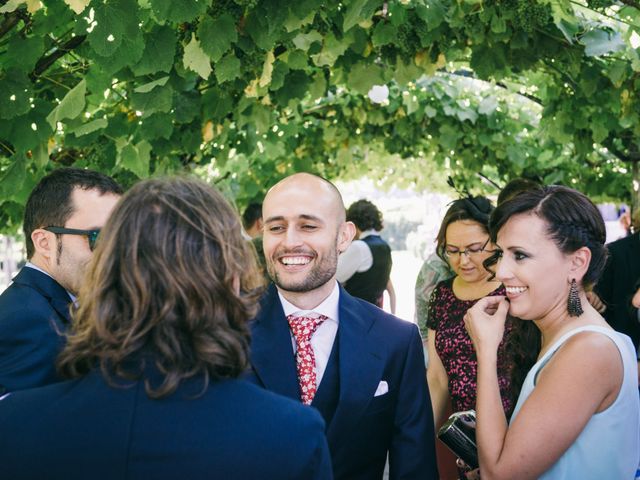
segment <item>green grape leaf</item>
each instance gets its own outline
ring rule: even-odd
[[[106,128],[108,125],[108,120],[105,118],[99,118],[83,124],[75,128],[68,131],[68,133],[73,133],[77,137],[78,137],[92,133],[98,130]]]
[[[3,54],[3,69],[7,70],[11,68],[27,73],[32,71],[40,57],[43,55],[45,49],[43,37],[36,36],[24,37],[20,35],[14,35],[9,40],[6,51]]]
[[[372,42],[374,47],[378,47],[384,45],[394,42],[397,37],[397,28],[393,24],[384,22],[379,22],[376,26],[373,33],[372,38]]]
[[[147,117],[157,112],[169,112],[173,106],[173,89],[170,84],[169,84],[155,88],[147,93],[131,93],[131,105],[134,110],[141,112],[143,118]]]
[[[200,42],[196,39],[195,34],[192,34],[191,40],[184,50],[183,64],[186,69],[193,70],[206,80],[208,78],[212,71],[210,59],[200,46]]]
[[[210,88],[203,96],[202,102],[203,116],[206,119],[211,119],[217,121],[224,119],[234,108],[234,104],[230,95],[225,91],[218,88]]]
[[[27,113],[31,108],[31,103],[30,99],[33,94],[29,78],[25,73],[12,68],[6,72],[4,78],[0,74],[0,118],[9,119]]]
[[[305,52],[308,51],[311,45],[317,42],[322,42],[323,37],[317,30],[312,30],[307,33],[301,33],[292,39],[292,41],[297,48]]]
[[[215,72],[216,78],[220,84],[234,79],[240,76],[240,60],[231,52],[224,57],[216,64]]]
[[[273,64],[275,60],[274,56],[273,51],[269,51],[266,55],[263,65],[263,70],[261,76],[259,80],[259,86],[264,87],[268,86],[271,82],[273,70]]]
[[[607,127],[603,124],[599,122],[591,124],[592,136],[593,142],[600,143],[604,141],[609,135],[609,131]]]
[[[268,130],[271,125],[271,113],[270,109],[260,104],[256,104],[252,107],[249,121],[255,128],[258,133],[262,134],[268,131]]]
[[[64,119],[72,119],[77,117],[84,110],[85,104],[86,82],[83,78],[73,89],[72,88],[55,108],[51,112],[47,117],[47,121],[55,131],[58,122]]]
[[[24,153],[20,153],[12,156],[10,165],[3,173],[0,179],[0,198],[7,200],[11,200],[22,205],[26,204],[26,199],[22,193],[27,179],[27,167],[29,162]],[[3,202],[2,208],[3,210],[6,206]]]
[[[167,82],[169,80],[169,76],[165,76],[157,80],[147,83],[135,88],[133,91],[137,93],[147,93],[154,89],[155,87],[160,86],[164,86]]]
[[[376,65],[356,64],[351,70],[348,76],[348,83],[349,87],[362,94],[366,94],[370,90],[373,85],[382,84],[384,83],[383,71],[381,67]]]
[[[443,5],[442,0],[429,0],[428,4],[420,4],[416,5],[416,13],[425,23],[426,21],[429,30],[433,30],[442,24],[442,22],[446,19],[447,13],[447,8]]]
[[[399,55],[396,60],[396,68],[394,73],[394,77],[397,83],[401,85],[405,85],[409,82],[414,81],[423,73],[423,70],[418,67],[412,60],[406,63],[404,61]]]
[[[139,178],[145,178],[149,173],[150,155],[152,148],[148,142],[144,140],[135,145],[128,143],[122,147],[116,164],[121,168],[129,171],[136,175]]]
[[[236,23],[233,17],[229,14],[224,14],[214,20],[207,16],[201,23],[198,28],[197,34],[204,51],[211,59],[211,61],[216,62],[227,52],[233,43],[237,41]]]
[[[279,12],[276,10],[266,13],[261,11],[261,9],[257,9],[251,11],[246,18],[245,29],[258,47],[264,50],[268,50],[272,49],[279,33],[279,28],[283,27],[282,23],[278,21],[277,16],[282,13],[286,14],[286,10],[283,12]]]
[[[177,40],[175,32],[169,26],[155,26],[152,31],[144,35],[144,41],[145,45],[143,54],[137,64],[131,69],[137,76],[152,74],[160,71],[165,72],[170,72],[174,62]]]
[[[178,23],[186,22],[190,22],[200,15],[204,14],[210,5],[212,0],[149,0],[154,15],[162,22],[166,21]]]
[[[337,39],[332,32],[325,36],[322,50],[317,54],[311,55],[311,57],[317,66],[332,66],[339,57],[348,49],[349,45],[344,42]]]
[[[91,0],[64,0],[67,5],[78,15],[80,15],[89,4]]]
[[[590,57],[596,57],[623,50],[626,46],[619,32],[608,31],[601,29],[593,29],[581,36],[579,40],[579,43],[585,46],[585,54]]]
[[[141,120],[140,132],[143,137],[149,140],[160,138],[170,139],[172,133],[174,128],[173,125],[174,120],[172,115],[168,113],[156,113]]]
[[[128,0],[113,0],[103,3],[98,3],[94,8],[95,13],[94,16],[96,24],[88,35],[88,40],[95,52],[104,57],[108,57],[112,55],[117,51],[124,39],[126,34],[131,33],[131,30],[138,30],[136,13],[137,9],[137,5],[133,2]]]
[[[6,4],[1,7],[0,8],[0,13],[10,13],[14,11],[19,8],[22,4],[26,3],[26,1],[24,0],[9,0]]]
[[[289,53],[286,59],[286,63],[290,69],[306,69],[308,65],[308,58],[306,54],[302,51],[297,49],[287,53]]]
[[[309,88],[309,94],[312,99],[316,99],[324,97],[326,95],[327,83],[325,76],[322,72],[319,72],[314,75],[313,80]]]
[[[346,32],[359,23],[366,20],[369,20],[377,8],[381,3],[377,0],[352,0],[347,7],[343,23],[343,31]]]

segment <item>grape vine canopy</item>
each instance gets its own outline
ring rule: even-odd
[[[571,185],[597,197],[636,198],[640,155],[640,9],[639,0],[345,0],[337,3],[312,0],[0,0],[0,229],[16,231],[26,197],[40,177],[57,165],[89,166],[111,174],[127,185],[147,176],[188,170],[219,184],[241,205],[262,195],[266,187],[291,171],[314,171],[331,178],[357,178],[365,173],[383,183],[427,187],[442,185],[449,174],[467,188],[482,190],[518,174]]]

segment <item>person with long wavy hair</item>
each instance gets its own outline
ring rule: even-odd
[[[59,372],[73,379],[44,388],[10,394],[0,402],[0,463],[7,478],[204,478],[212,475],[222,478],[331,478],[330,462],[321,416],[315,411],[236,378],[248,367],[249,332],[248,321],[256,312],[259,279],[254,256],[241,235],[240,220],[221,194],[201,181],[179,178],[141,181],[123,196],[103,230],[80,293],[68,342],[58,361]]]

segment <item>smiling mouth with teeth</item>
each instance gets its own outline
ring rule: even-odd
[[[279,260],[285,265],[304,265],[310,263],[311,259],[309,257],[300,256],[296,257],[284,257]]]
[[[527,287],[513,287],[505,286],[505,289],[507,293],[512,294],[516,294],[521,293],[527,290],[529,288]]]

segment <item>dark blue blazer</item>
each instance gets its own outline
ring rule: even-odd
[[[640,285],[640,233],[636,233],[613,242],[607,245],[609,256],[604,270],[595,288],[596,292],[607,307],[603,315],[606,321],[616,330],[629,336],[637,350],[640,339],[640,324],[637,317],[638,311],[630,302],[635,292]]]
[[[388,452],[391,479],[437,479],[432,412],[426,378],[422,345],[417,326],[401,320],[360,299],[356,299],[340,287],[338,343],[339,353],[339,399],[333,416],[327,420],[327,435],[336,479],[378,479],[382,478]],[[300,397],[290,332],[276,288],[272,284],[262,300],[260,312],[252,324],[252,380],[267,389],[299,401]],[[382,380],[388,383],[388,394],[373,396]]]
[[[55,360],[64,344],[64,338],[57,332],[64,332],[70,321],[69,307],[71,300],[65,289],[48,275],[29,267],[24,267],[15,277],[12,284],[0,295],[0,391],[14,391],[48,384],[61,380],[55,372]]]
[[[179,479],[317,479],[331,479],[330,457],[324,433],[324,423],[319,413],[298,403],[266,391],[243,380],[214,381],[201,397],[202,382],[191,381],[184,384],[171,396],[157,400],[149,399],[141,381],[128,388],[108,386],[100,373],[94,372],[83,378],[10,394],[0,402],[0,477],[13,480],[48,479],[54,480]]]

